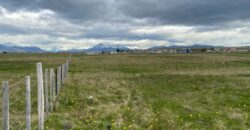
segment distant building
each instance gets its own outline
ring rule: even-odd
[[[116,49],[115,51],[110,51],[110,54],[117,54],[117,53]]]
[[[225,47],[224,52],[236,52],[236,48],[226,48]]]
[[[88,51],[84,54],[91,55],[97,55],[102,53],[98,51],[97,51]]]
[[[177,49],[161,48],[157,49],[148,50],[147,53],[154,53],[159,54],[166,53],[173,54],[177,53]]]
[[[173,54],[177,53],[177,50],[175,49],[164,49],[164,53],[168,53]]]
[[[192,50],[190,49],[177,49],[177,53],[182,53],[180,54],[185,53],[192,53]]]
[[[238,52],[250,52],[250,48],[248,47],[240,47],[235,50]]]

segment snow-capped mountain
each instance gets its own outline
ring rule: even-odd
[[[86,50],[89,51],[109,51],[124,50],[128,50],[128,48],[126,46],[118,44],[105,44],[102,43],[98,44]]]
[[[13,44],[9,43],[6,43],[6,45],[2,44],[0,44],[0,52],[14,52],[23,53],[27,52],[36,53],[40,53],[45,52],[45,51],[38,47],[30,46],[17,46]]]

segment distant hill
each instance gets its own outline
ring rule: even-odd
[[[126,51],[130,50],[129,48],[121,44],[107,44],[101,43],[87,49],[78,49],[60,50],[53,50],[50,52],[69,52],[73,53],[86,52],[107,52],[119,50],[122,51]],[[38,47],[32,46],[18,46],[14,44],[10,43],[1,44],[0,42],[0,53],[4,52],[19,53],[39,53],[48,52]],[[180,46],[176,45],[170,46],[155,46],[147,49],[150,50],[162,49],[177,48],[189,48],[193,49],[195,48],[199,49],[204,48],[210,48],[223,47],[221,46],[217,46],[198,44],[193,44],[195,45],[185,46]]]
[[[98,44],[90,48],[85,50],[85,51],[89,51],[102,52],[112,51],[121,50],[128,50],[130,49],[126,47],[126,46],[118,44],[105,44],[101,43],[99,44]]]
[[[13,52],[18,53],[28,53],[26,52],[33,53],[40,53],[45,52],[45,51],[38,47],[30,46],[17,46],[12,44],[6,43],[8,45],[0,44],[0,53],[4,52],[8,52],[15,53]]]
[[[167,48],[165,49],[170,48],[186,48],[197,49],[208,48],[212,48],[223,47],[221,46],[215,46],[209,45],[197,44],[193,44],[195,45],[185,46],[180,46],[176,45],[170,46],[155,46],[147,49],[150,49],[148,50],[157,49],[162,49]]]

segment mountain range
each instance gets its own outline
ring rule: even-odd
[[[91,51],[89,52],[94,51],[98,52],[102,51],[106,52],[110,51],[125,50],[129,50],[129,48],[123,45],[119,44],[105,44],[102,43],[98,44],[90,48],[85,50],[86,51]]]
[[[59,52],[69,52],[73,53],[84,52],[107,52],[121,50],[119,51],[124,50],[129,50],[129,48],[123,45],[117,44],[107,44],[102,43],[98,44],[93,46],[93,47],[86,49],[77,49],[61,50],[56,51]]]
[[[9,52],[24,53],[28,53],[26,52],[33,53],[41,53],[45,52],[45,51],[38,47],[32,46],[20,46],[14,45],[10,43],[5,43],[8,45],[0,44],[0,50],[1,54],[3,52]]]
[[[55,51],[57,52],[69,52],[73,53],[84,52],[102,52],[115,51],[119,50],[121,51],[125,51],[130,50],[129,48],[123,45],[119,44],[107,44],[101,43],[87,49],[78,49],[60,50]],[[0,44],[0,53],[4,52],[8,52],[25,53],[37,53],[50,52],[48,51],[46,51],[38,47],[32,46],[18,46],[14,44],[10,43],[5,43],[7,44]],[[208,48],[223,47],[221,46],[217,46],[198,44],[193,44],[195,45],[185,46],[179,46],[175,45],[171,46],[155,46],[147,49],[150,50],[160,49],[171,48]],[[50,51],[52,52],[54,52],[54,51]]]
[[[172,48],[188,48],[195,49],[210,48],[219,48],[224,46],[216,46],[201,44],[193,44],[195,45],[183,46],[174,45],[170,46],[155,46],[147,49],[150,50],[157,49]]]

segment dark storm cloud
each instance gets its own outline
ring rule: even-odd
[[[249,9],[250,1],[248,0],[191,0],[129,0],[123,1],[125,0],[119,0],[119,7],[122,12],[128,16],[139,18],[149,18],[157,20],[161,24],[169,24],[192,25],[209,25],[219,23],[228,22],[236,20],[245,20],[250,18],[250,7]]]
[[[191,25],[199,24],[200,25],[209,25],[219,23],[227,22],[237,20],[245,20],[250,18],[250,7],[249,9],[250,1],[248,0],[183,0],[1,0],[0,5],[2,5],[6,8],[14,10],[22,8],[34,10],[39,9],[48,9],[52,10],[58,14],[67,18],[71,20],[78,20],[82,21],[87,20],[100,20],[105,19],[106,21],[111,19],[116,18],[120,15],[128,16],[127,18],[147,19],[151,19],[151,23],[166,24]]]
[[[0,0],[0,5],[4,7],[5,8],[9,9],[10,10],[16,10],[24,8],[27,9],[32,9],[37,8],[37,6],[38,0]]]
[[[162,45],[165,42],[170,44],[175,43],[195,43],[200,42],[209,43],[220,42],[232,45],[236,43],[238,45],[243,41],[247,43],[250,23],[250,0],[0,0],[0,38],[7,41],[18,41],[25,43],[30,39],[36,42],[41,43],[45,46],[50,46],[46,41],[61,43],[69,46],[72,44],[80,44],[90,39],[89,45],[102,40],[106,40],[114,43],[120,40],[131,42],[137,42],[138,46],[143,46],[150,46],[150,42],[161,42]],[[45,36],[40,39],[29,37],[29,35]],[[17,34],[24,34],[18,38],[20,40],[15,40]],[[6,38],[5,35],[10,35],[14,37]],[[140,40],[148,42],[139,43]],[[219,30],[221,32],[215,32]],[[224,40],[230,38],[230,40]]]
[[[44,1],[39,4],[44,8],[50,9],[61,15],[74,20],[83,20],[96,19],[100,19],[105,16],[106,16],[108,8],[108,6],[106,2],[105,1],[95,0],[42,0]]]
[[[5,1],[7,0],[0,0],[0,5],[10,10],[15,11],[20,9],[31,10],[49,9],[55,12],[60,16],[62,16],[71,20],[83,20],[96,19],[100,19],[105,16],[106,16],[109,11],[108,2],[104,0],[11,0]]]

